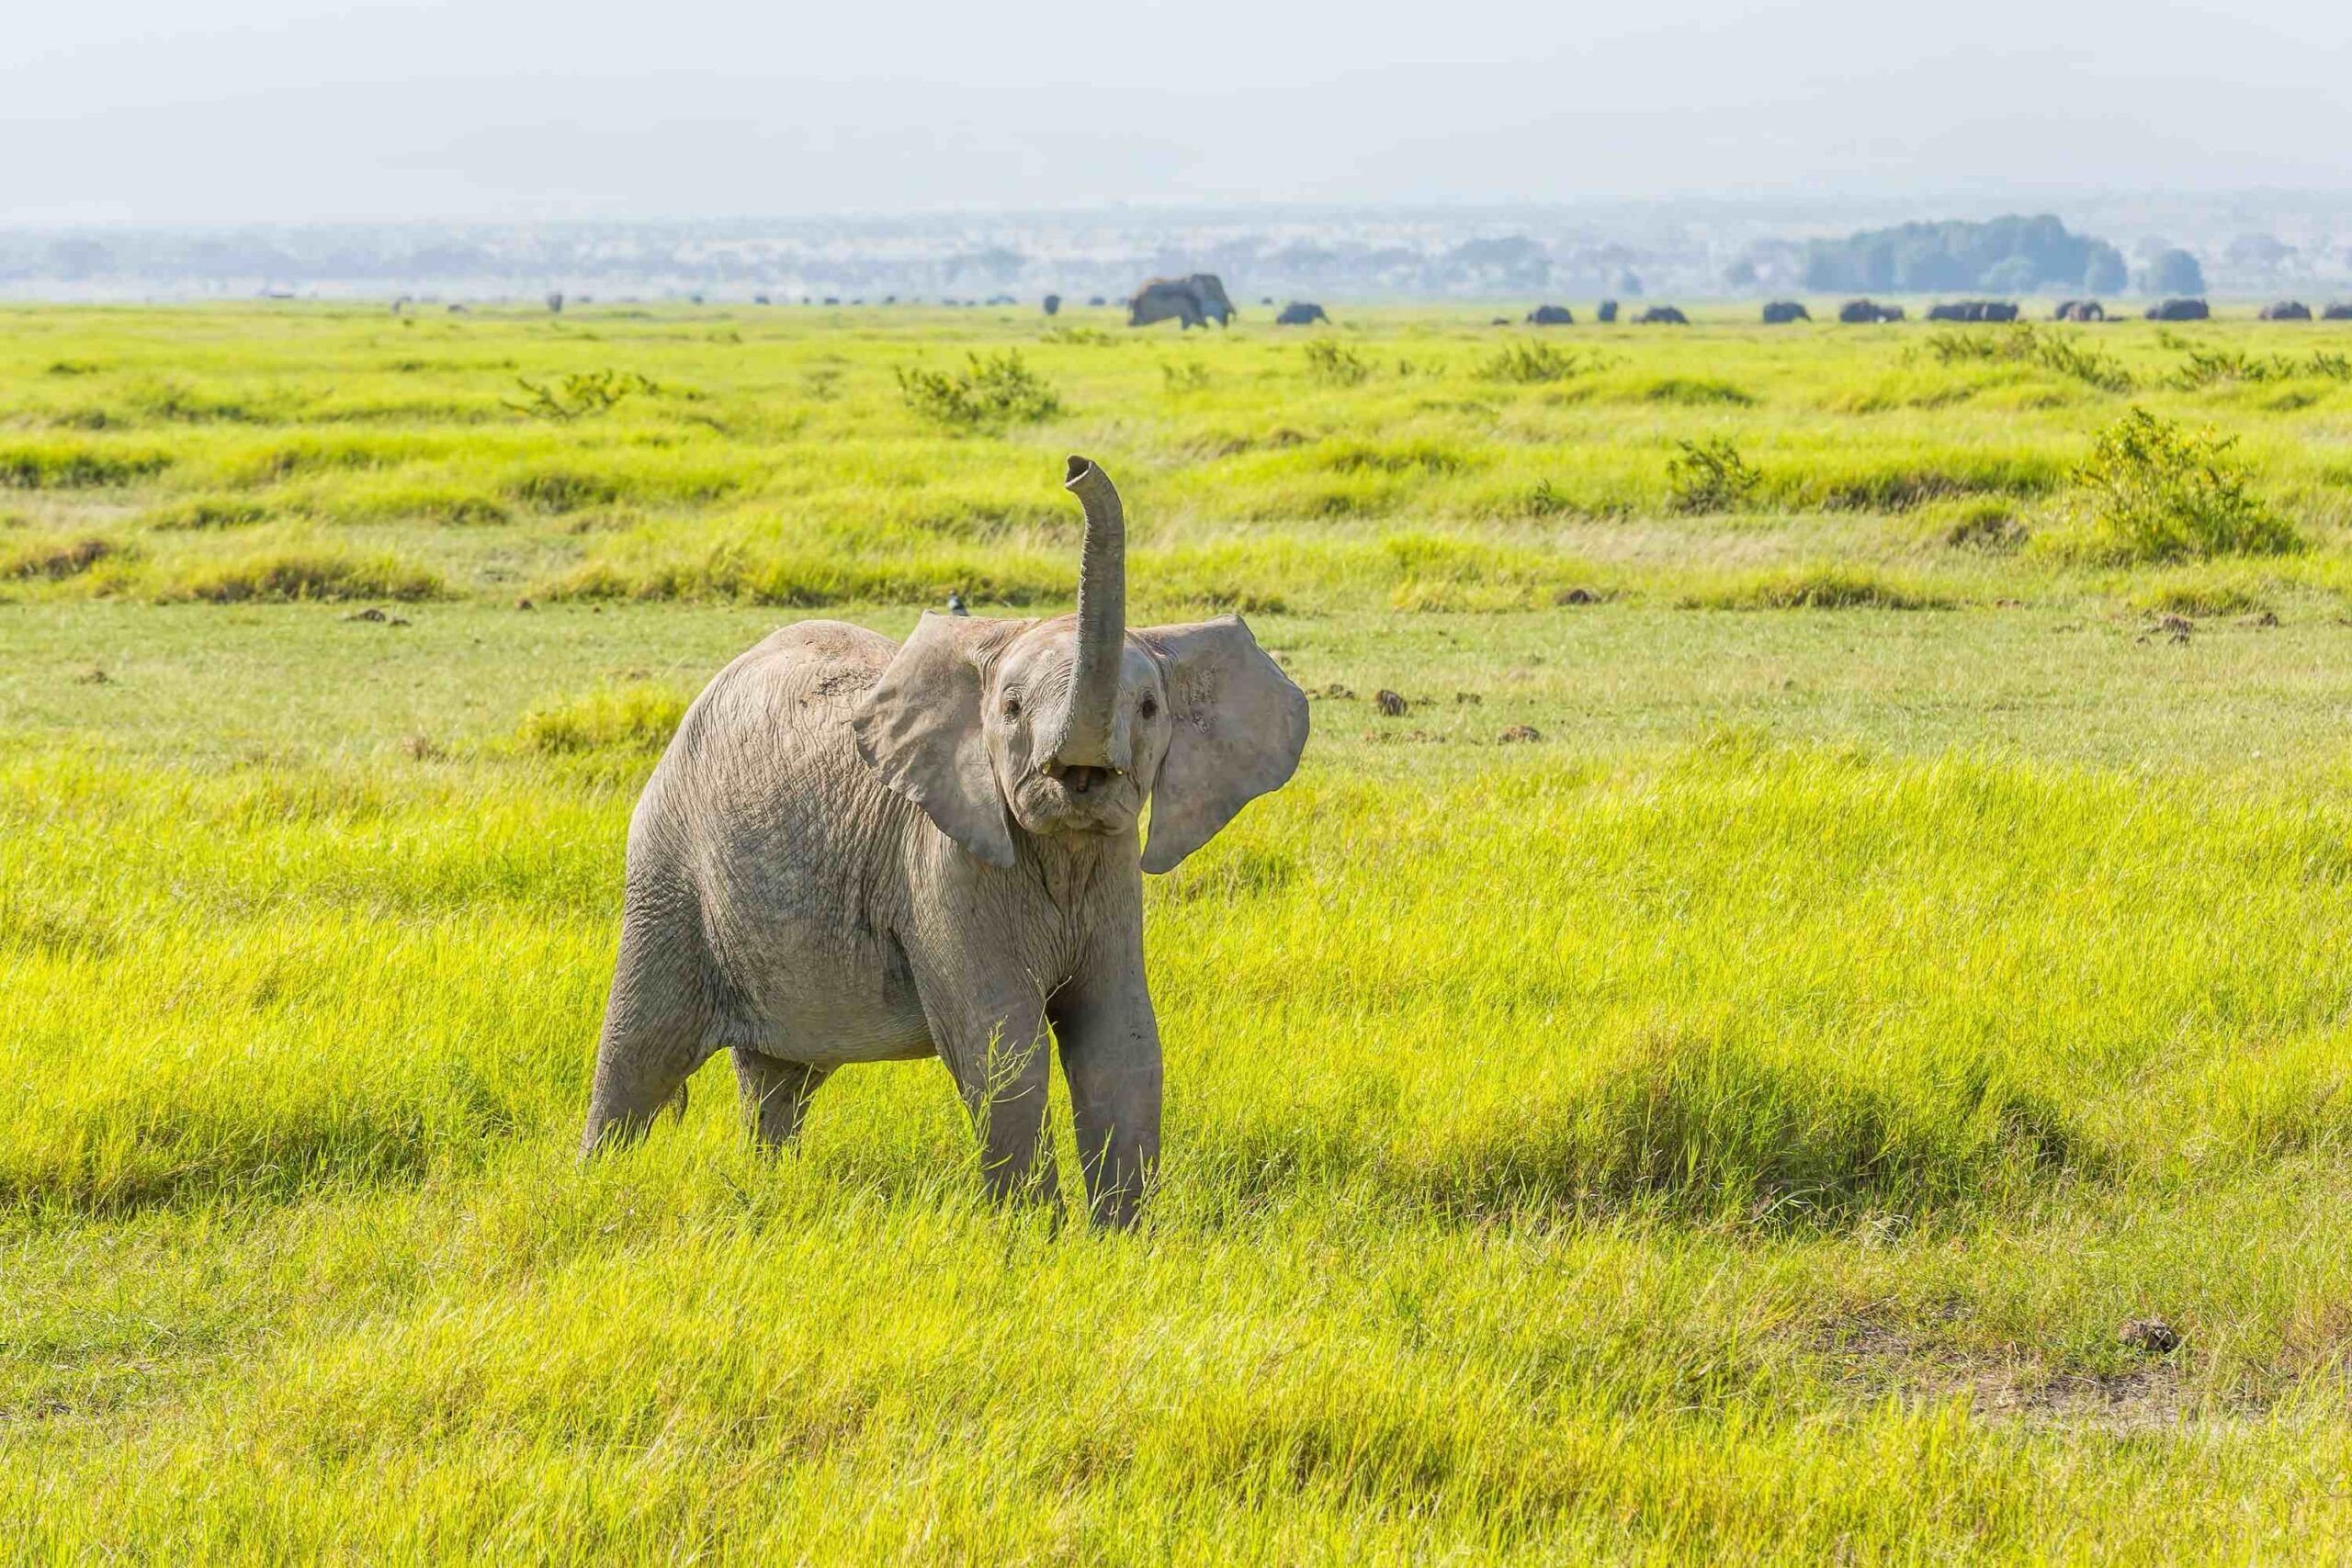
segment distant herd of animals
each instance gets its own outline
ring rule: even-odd
[[[1131,327],[1174,320],[1184,329],[1228,324],[1239,315],[1218,276],[1204,274],[1148,280],[1124,302]],[[2004,322],[2018,321],[2021,308],[2014,301],[1974,299],[1934,303],[1924,317],[1929,321]],[[2279,300],[2261,308],[2256,318],[2266,321],[2352,321],[2352,302],[2330,302],[2317,311],[2297,300]],[[1905,308],[1859,298],[1840,304],[1835,319],[1847,325],[1905,321]],[[2155,302],[2141,312],[2146,320],[2172,322],[2209,320],[2211,312],[2202,298],[2173,298]],[[2113,319],[2098,299],[2066,299],[2054,306],[2052,321],[2098,323]],[[1282,307],[1273,320],[1278,327],[1329,324],[1330,317],[1319,303],[1294,300]],[[1770,326],[1813,321],[1807,308],[1800,301],[1781,299],[1764,304],[1760,321]],[[1652,305],[1630,318],[1637,325],[1688,325],[1690,318],[1674,305]],[[1535,326],[1573,325],[1577,318],[1567,307],[1544,302],[1526,313],[1523,321]],[[942,297],[938,304],[1004,307],[1021,303],[1014,296],[1000,294],[982,300]],[[1603,325],[1620,321],[1620,305],[1615,299],[1602,299],[1594,316]],[[1039,301],[1045,316],[1057,316],[1065,300],[1058,293],[1048,293]],[[825,296],[824,306],[865,305],[865,299]],[[546,308],[560,314],[567,300],[563,292],[548,293]],[[404,295],[390,304],[395,315],[419,302]],[[1098,294],[1086,301],[1101,309],[1114,302]],[[754,304],[770,305],[770,295],[755,294]],[[898,295],[881,297],[884,306],[900,303]],[[1508,317],[1495,317],[1490,325],[1512,325]],[[447,310],[462,313],[468,307],[452,302]],[[571,302],[588,304],[591,297],[581,294]],[[695,293],[689,302],[701,305],[704,297]],[[1272,297],[1263,297],[1260,303],[1272,308]],[[821,302],[808,297],[803,305]]]

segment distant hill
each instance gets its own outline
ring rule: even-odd
[[[2056,216],[2007,216],[1982,221],[1916,222],[1856,233],[1842,241],[1814,241],[1808,244],[1804,275],[1804,287],[1820,292],[1868,291],[1924,293],[1967,290],[2015,294],[2047,288],[2112,294],[2124,288],[2128,274],[2121,252],[2102,241],[2069,232]]]

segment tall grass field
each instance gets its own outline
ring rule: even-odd
[[[2352,1546],[2352,323],[1762,326],[1724,309],[1686,328],[1495,325],[1491,309],[1340,310],[1333,327],[1131,332],[1113,310],[620,307],[459,311],[255,305],[0,310],[0,1562],[2331,1562]],[[1301,774],[1147,894],[1147,941],[1169,1060],[1168,1153],[1150,1220],[1131,1236],[989,1210],[963,1112],[936,1062],[860,1067],[830,1081],[789,1155],[753,1153],[719,1060],[639,1149],[582,1168],[574,1155],[616,935],[628,812],[686,701],[732,655],[791,618],[834,615],[899,635],[954,591],[981,614],[1058,613],[1074,595],[1079,513],[1057,484],[1066,452],[1096,457],[1126,496],[1137,623],[1238,610],[1315,702]]]

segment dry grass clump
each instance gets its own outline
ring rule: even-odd
[[[324,549],[287,548],[262,551],[231,561],[193,563],[162,584],[155,596],[161,601],[191,601],[218,604],[381,599],[410,602],[445,597],[448,590],[439,573],[389,554],[361,555]]]

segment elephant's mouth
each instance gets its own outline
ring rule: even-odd
[[[1036,832],[1057,831],[1109,832],[1131,826],[1139,813],[1140,802],[1129,774],[1109,767],[1053,765],[1032,777],[1019,793],[1016,813],[1025,829]]]

